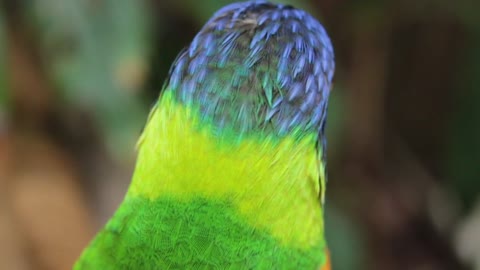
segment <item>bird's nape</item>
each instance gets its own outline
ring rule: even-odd
[[[74,269],[330,269],[329,257],[324,235],[323,200],[325,189],[325,125],[328,99],[334,70],[334,59],[332,45],[322,25],[307,13],[294,7],[261,1],[231,4],[217,11],[201,29],[188,48],[181,52],[174,63],[160,98],[152,112],[140,141],[137,163],[131,184],[124,200],[113,217],[87,248],[77,263]]]

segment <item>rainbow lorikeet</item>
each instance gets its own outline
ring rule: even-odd
[[[175,61],[158,102],[152,111],[139,143],[138,160],[131,184],[123,202],[113,217],[85,250],[73,269],[330,269],[323,222],[323,201],[325,190],[325,126],[328,100],[334,68],[334,57],[331,41],[320,23],[304,11],[289,6],[260,1],[231,4],[217,11]]]

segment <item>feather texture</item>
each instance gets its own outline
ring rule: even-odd
[[[327,104],[334,67],[334,61],[332,45],[323,27],[307,13],[289,6],[259,1],[255,2],[237,3],[225,7],[217,12],[206,24],[195,37],[189,48],[179,55],[173,66],[170,78],[170,87],[177,95],[179,102],[200,107],[202,119],[212,123],[219,129],[232,129],[238,131],[237,136],[261,132],[283,136],[289,133],[296,132],[300,135],[315,131],[321,135],[321,125],[325,120]]]
[[[325,194],[325,120],[334,67],[332,44],[323,27],[307,13],[289,6],[260,1],[231,4],[217,11],[195,37],[189,47],[182,51],[173,64],[162,94],[152,111],[139,143],[139,153],[134,175],[126,197],[114,216],[86,249],[74,269],[316,269],[329,270],[328,253],[323,233],[323,208],[318,199]]]

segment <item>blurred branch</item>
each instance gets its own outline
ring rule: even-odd
[[[9,238],[13,243],[1,241],[2,248],[11,246],[15,248],[19,245],[20,267],[25,267],[22,262],[27,262],[35,269],[68,269],[92,235],[92,223],[79,187],[75,170],[68,162],[68,158],[58,146],[58,142],[52,143],[45,131],[53,111],[55,98],[52,91],[29,39],[28,31],[20,24],[8,24],[8,59],[10,86],[14,106],[14,123],[8,143],[7,163],[3,186],[0,190],[6,192],[9,196],[0,196],[5,203],[0,204],[9,208],[5,212],[11,216],[10,223],[15,230]]]
[[[25,270],[30,269],[29,263],[23,256],[25,242],[17,225],[14,219],[14,214],[11,208],[9,189],[9,180],[12,164],[12,142],[11,131],[7,129],[7,116],[10,105],[10,94],[7,82],[7,64],[8,60],[7,53],[7,36],[3,14],[3,10],[0,8],[0,102],[0,239],[2,239],[0,243],[0,269]]]
[[[9,188],[10,200],[16,228],[21,231],[26,248],[23,255],[24,259],[28,258],[36,265],[31,269],[44,269],[57,270],[70,269],[84,247],[93,236],[93,225],[91,216],[87,208],[79,186],[78,177],[67,156],[46,138],[40,135],[34,136],[24,136],[17,134],[15,141],[14,170],[9,176],[10,183]]]

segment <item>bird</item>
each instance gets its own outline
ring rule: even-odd
[[[81,254],[74,266],[75,270],[88,269],[303,269],[330,270],[329,253],[324,231],[324,214],[326,181],[326,138],[325,131],[328,102],[335,68],[333,45],[324,27],[310,14],[293,6],[262,1],[246,1],[227,5],[215,12],[199,31],[188,46],[180,52],[171,67],[158,99],[151,111],[137,146],[138,155],[131,183],[122,202],[112,217]]]

